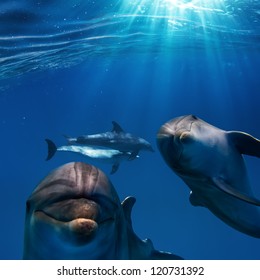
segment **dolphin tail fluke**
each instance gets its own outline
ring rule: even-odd
[[[48,154],[46,160],[47,161],[51,159],[53,157],[57,150],[57,148],[55,144],[55,143],[48,139],[45,139],[46,143],[47,141],[48,149]]]

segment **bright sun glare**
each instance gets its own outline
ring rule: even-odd
[[[161,32],[167,33],[177,31],[184,29],[187,31],[188,26],[199,27],[206,30],[208,26],[221,26],[223,23],[223,15],[226,19],[225,0],[124,0],[121,4],[121,8],[120,12],[122,16],[129,18],[129,28],[139,17],[146,26],[150,26],[150,32],[159,25],[156,23],[162,24],[163,19],[165,24],[161,28]]]
[[[191,42],[197,44],[198,40],[205,45],[216,44],[216,47],[219,47],[218,42],[222,41],[217,37],[222,35],[227,28],[236,26],[236,19],[227,10],[227,0],[124,0],[120,2],[121,7],[118,15],[121,19],[124,18],[125,22],[124,28],[133,34],[141,34],[150,35],[160,39],[162,47],[175,45],[176,47],[180,43]],[[147,44],[148,40],[145,41]]]
[[[125,0],[123,2],[122,11],[127,11],[128,14],[131,9],[131,15],[140,15],[140,14],[152,16],[169,17],[173,17],[178,16],[187,17],[190,12],[193,12],[201,14],[209,13],[214,12],[224,12],[224,3],[223,5],[224,0]]]

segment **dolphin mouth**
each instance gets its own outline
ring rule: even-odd
[[[97,219],[100,208],[98,204],[91,200],[84,198],[80,198],[76,199],[72,198],[71,199],[67,199],[51,203],[51,204],[46,206],[42,209],[39,209],[47,215],[57,220],[64,222],[68,222],[75,219],[79,218],[83,218],[95,220]]]
[[[70,221],[66,222],[60,221],[50,216],[43,211],[39,210],[37,210],[36,212],[35,210],[35,215],[39,221],[43,222],[57,229],[59,229],[59,232],[62,232],[62,236],[74,242],[75,242],[75,238],[80,240],[81,243],[85,242],[91,239],[91,238],[97,230],[98,228],[98,224],[94,220],[83,218],[76,218]]]
[[[51,225],[57,228],[62,231],[67,232],[81,238],[85,239],[91,237],[97,230],[100,225],[114,219],[109,213],[104,213],[98,203],[89,199],[85,198],[71,198],[49,204],[41,209],[35,210],[34,213],[38,220]]]

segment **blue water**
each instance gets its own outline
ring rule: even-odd
[[[59,152],[51,161],[45,162],[47,148],[44,139],[49,138],[61,145],[66,144],[62,134],[75,136],[107,131],[112,127],[111,121],[116,120],[125,130],[148,140],[155,149],[155,153],[141,152],[138,160],[122,163],[117,173],[109,176],[110,166],[94,162],[97,166],[107,173],[122,200],[129,194],[137,198],[132,217],[135,231],[140,238],[151,238],[156,249],[169,251],[188,259],[260,259],[260,240],[241,233],[227,226],[206,209],[192,207],[189,202],[189,189],[166,165],[156,148],[156,134],[160,126],[171,118],[187,114],[193,114],[216,126],[226,130],[242,130],[260,139],[260,78],[260,1],[129,1],[71,1],[65,2],[60,0],[44,1],[0,1],[0,104],[1,158],[0,162],[1,198],[0,259],[18,259],[22,258],[25,209],[26,199],[42,178],[55,168],[69,161],[87,161],[84,157]],[[245,157],[252,186],[256,195],[260,197],[259,180],[258,176],[260,168],[259,158]]]

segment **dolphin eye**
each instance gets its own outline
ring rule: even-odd
[[[181,143],[182,143],[186,144],[191,142],[192,140],[192,138],[190,134],[191,133],[185,132],[181,134],[180,139]]]

